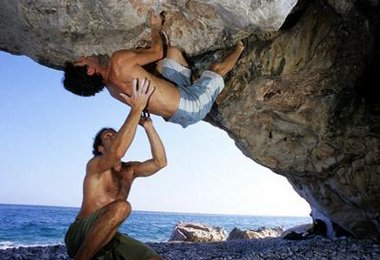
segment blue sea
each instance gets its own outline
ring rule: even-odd
[[[168,241],[176,223],[181,222],[185,222],[200,223],[215,227],[223,227],[228,233],[235,227],[242,229],[255,229],[261,227],[281,227],[285,229],[292,227],[296,225],[311,223],[311,218],[307,217],[287,217],[232,215],[202,214],[158,212],[140,211],[134,211],[121,227],[119,231],[128,233],[131,236],[143,242],[161,242]],[[0,249],[23,246],[41,246],[63,244],[65,232],[70,224],[75,218],[79,210],[78,208],[66,207],[44,206],[18,205],[0,204]]]

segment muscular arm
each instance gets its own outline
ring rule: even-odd
[[[163,57],[163,43],[160,35],[161,25],[161,19],[159,15],[153,10],[150,10],[149,14],[150,16],[151,33],[152,37],[152,43],[150,48],[139,50],[135,55],[135,61],[137,64],[142,66],[160,59]]]
[[[151,147],[152,158],[148,160],[141,163],[137,163],[133,165],[133,171],[134,177],[146,177],[151,175],[163,168],[167,165],[167,161],[165,149],[161,140],[153,125],[153,124],[150,118],[141,120],[146,120],[143,124],[145,130]]]
[[[136,108],[132,108],[127,118],[122,126],[113,139],[112,144],[109,151],[100,156],[94,158],[94,166],[98,172],[104,172],[104,171],[112,168],[116,168],[120,165],[121,159],[125,154],[131,143],[134,137],[137,127],[142,110]]]
[[[94,157],[89,163],[87,167],[88,171],[101,173],[109,169],[113,168],[117,170],[121,168],[121,159],[125,154],[129,147],[135,135],[136,130],[143,110],[146,106],[148,100],[153,91],[153,88],[149,88],[149,82],[147,81],[141,83],[139,88],[137,91],[137,85],[136,80],[133,80],[132,88],[133,92],[131,97],[125,97],[131,105],[131,110],[122,126],[116,134],[112,140],[110,148],[106,151],[100,156]]]

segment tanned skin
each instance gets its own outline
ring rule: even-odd
[[[124,100],[130,104],[131,108],[130,113],[118,132],[107,130],[101,134],[102,145],[97,148],[101,155],[95,156],[87,162],[86,173],[83,185],[83,199],[81,209],[76,219],[82,219],[102,208],[105,209],[91,228],[76,254],[74,260],[90,259],[114,237],[119,227],[131,212],[131,206],[127,200],[131,186],[135,178],[140,177],[148,177],[155,173],[167,165],[167,160],[165,150],[159,136],[156,131],[150,118],[141,118],[142,113],[147,104],[149,98],[153,92],[153,88],[149,88],[149,81],[141,80],[140,85],[137,90],[137,81],[133,79],[131,97],[125,96]],[[125,154],[133,140],[137,127],[139,124],[144,128],[150,143],[152,158],[142,162],[122,162],[121,160]],[[161,259],[160,257],[155,257],[150,260],[156,260]]]
[[[160,35],[161,25],[161,17],[151,10],[149,17],[151,27],[152,43],[150,48],[137,50],[125,49],[114,52],[110,58],[105,64],[101,64],[98,56],[81,57],[73,63],[82,66],[87,65],[87,75],[93,75],[97,73],[103,76],[106,87],[112,96],[122,102],[131,105],[128,101],[119,94],[121,93],[130,96],[132,92],[132,78],[145,78],[150,81],[155,90],[150,99],[147,108],[152,113],[167,119],[171,117],[175,112],[179,104],[180,98],[179,90],[170,82],[155,76],[145,70],[142,66],[159,60],[163,58],[163,43]],[[243,42],[238,41],[232,52],[221,61],[212,65],[209,69],[223,76],[232,70],[244,48]],[[167,57],[177,61],[184,66],[188,66],[179,49],[175,47],[169,47],[167,53]],[[218,99],[219,103],[222,100]]]

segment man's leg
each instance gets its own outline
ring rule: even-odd
[[[223,77],[229,72],[232,70],[244,49],[244,45],[242,41],[238,41],[235,46],[233,51],[228,55],[221,61],[217,63],[211,65],[210,71],[211,70],[219,74]],[[224,99],[226,95],[226,89],[224,89],[218,96],[216,99],[216,104],[221,104]]]
[[[90,229],[85,239],[82,243],[74,258],[76,260],[86,259],[86,260],[90,259],[103,247],[114,237],[119,227],[123,222],[129,215],[131,211],[131,205],[126,201],[118,200],[105,207],[105,210]]]
[[[219,74],[223,77],[230,71],[232,70],[240,56],[244,49],[244,46],[242,41],[241,40],[236,43],[236,44],[233,51],[222,60],[220,62],[212,64],[210,70],[211,70]]]
[[[117,232],[111,243],[113,245],[108,245],[104,248],[103,248],[101,253],[96,255],[103,259],[108,259],[113,256],[118,256],[117,260],[118,259],[127,259],[150,260],[158,260],[162,259],[150,246],[138,240],[131,237],[127,234],[124,234]]]
[[[166,55],[164,59],[160,60],[157,64],[157,70],[163,78],[169,81],[178,86],[185,87],[189,87],[191,84],[191,71],[188,64],[181,51],[181,50],[175,47],[169,47]]]
[[[168,58],[176,61],[183,66],[188,68],[189,66],[182,53],[182,52],[179,48],[175,47],[170,47],[167,49],[167,53],[166,58]]]

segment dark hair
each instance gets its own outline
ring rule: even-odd
[[[107,127],[103,128],[99,131],[98,132],[95,137],[94,139],[93,148],[93,152],[92,152],[94,156],[100,155],[102,154],[98,151],[98,147],[102,145],[101,135],[102,135],[104,131],[108,131],[109,130],[116,131],[112,128],[105,128]]]
[[[77,95],[84,96],[92,96],[101,91],[105,86],[102,75],[98,74],[95,74],[91,76],[87,75],[87,65],[83,66],[76,66],[71,62],[65,62],[64,74],[63,83],[65,89]]]

